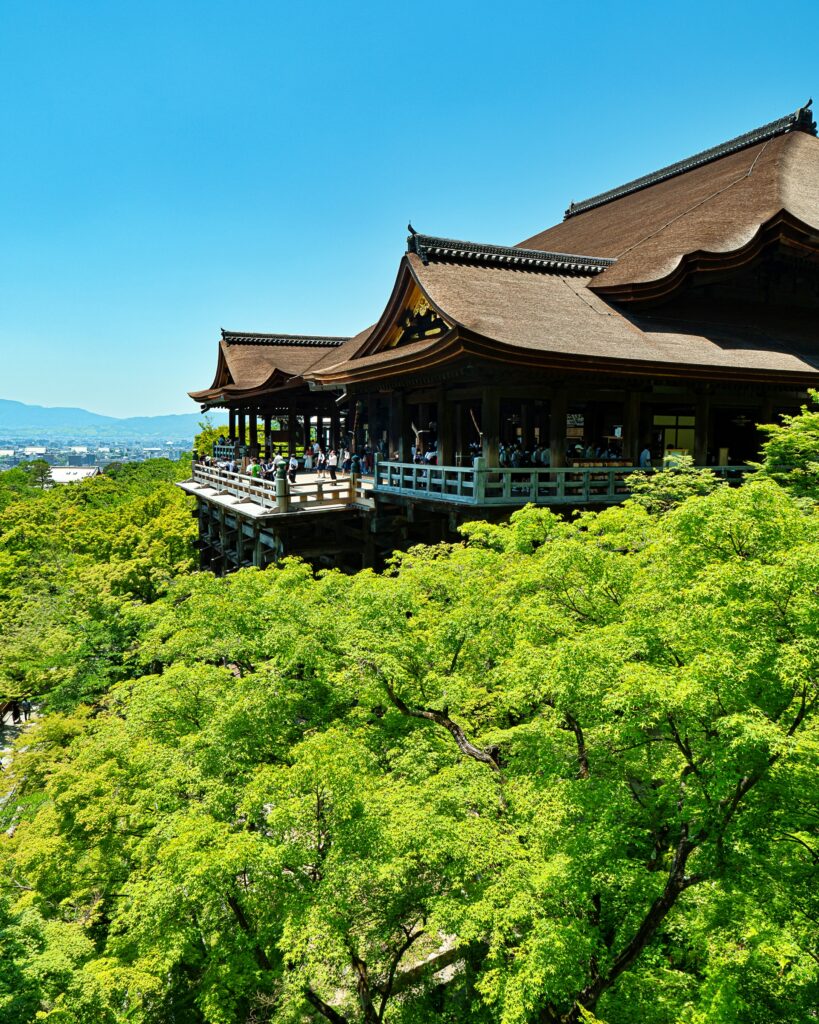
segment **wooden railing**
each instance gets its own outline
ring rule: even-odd
[[[219,444],[214,441],[212,452],[214,458],[222,460],[229,460],[238,455],[240,458],[244,452],[244,446],[231,444]]]
[[[291,484],[286,477],[269,480],[238,473],[233,473],[221,468],[197,464],[193,466],[192,478],[196,483],[213,488],[217,493],[233,495],[243,501],[251,501],[273,511],[288,511],[332,505],[350,504],[365,498],[365,488],[360,478],[352,475],[342,480],[317,480]],[[368,483],[366,490],[371,489]]]
[[[550,468],[489,468],[481,458],[471,467],[440,466],[376,460],[373,478],[364,481],[356,474],[340,480],[312,480],[291,484],[285,477],[269,480],[199,464],[193,466],[193,480],[216,491],[258,504],[274,512],[351,504],[371,495],[395,495],[455,504],[485,506],[521,506],[526,504],[557,505],[616,504],[628,496],[627,477],[640,467],[612,466]],[[739,483],[748,469],[742,466],[706,467],[731,483]]]
[[[459,503],[476,504],[476,475],[473,467],[452,467],[387,461],[376,458],[373,479],[373,490],[377,493],[381,491],[400,494],[408,494]]]
[[[483,459],[476,459],[473,467],[454,467],[392,462],[376,460],[373,487],[374,494],[393,494],[469,505],[580,504],[612,504],[622,502],[628,495],[627,477],[640,468],[633,466],[612,466],[527,469],[487,467]],[[740,482],[747,466],[707,467],[718,475],[732,482]]]

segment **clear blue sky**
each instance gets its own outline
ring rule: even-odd
[[[819,89],[814,5],[805,3],[578,3],[520,2],[307,3],[122,0],[0,0],[0,82],[3,155],[0,164],[0,397],[48,405],[78,405],[112,415],[196,411],[185,391],[211,384],[219,329],[351,334],[373,321],[385,305],[404,246],[408,217],[420,231],[509,245],[560,219],[566,205],[792,111]]]

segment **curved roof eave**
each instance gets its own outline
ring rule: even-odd
[[[590,282],[586,287],[608,300],[620,302],[641,301],[654,301],[669,296],[680,288],[689,277],[696,272],[714,272],[738,269],[755,259],[772,242],[786,238],[798,241],[811,239],[815,247],[819,248],[819,227],[804,222],[783,207],[763,222],[759,223],[754,233],[744,244],[729,250],[698,249],[680,255],[672,269],[659,277],[633,281],[608,282],[604,274]]]

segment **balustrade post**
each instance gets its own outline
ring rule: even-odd
[[[373,490],[376,491],[378,490],[379,479],[380,461],[381,456],[376,452],[373,453]]]
[[[485,501],[487,462],[483,456],[474,458],[473,465],[473,503],[482,505]]]
[[[285,464],[281,463],[277,469],[276,478],[276,501],[278,512],[287,512],[289,509],[289,498],[285,468]]]

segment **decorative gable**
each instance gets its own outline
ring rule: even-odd
[[[422,293],[413,296],[413,301],[407,305],[399,316],[383,348],[393,348],[414,342],[437,337],[443,334],[450,326],[430,304],[428,298]]]

